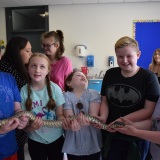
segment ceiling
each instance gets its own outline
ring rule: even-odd
[[[72,5],[89,4],[98,4],[115,3],[132,3],[137,2],[135,3],[144,2],[160,2],[160,0],[0,0],[0,5],[1,9],[3,7],[16,7],[29,6],[46,5]]]

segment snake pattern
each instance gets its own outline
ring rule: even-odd
[[[36,116],[31,113],[32,112],[26,111],[21,111],[15,114],[15,115],[11,117],[6,119],[0,120],[0,127],[5,124],[10,120],[15,117],[18,118],[22,116],[24,114],[29,117],[30,122],[31,121],[34,121],[36,117]],[[102,127],[101,128],[101,129],[106,130],[108,126],[108,125],[104,123],[95,117],[87,114],[85,114],[86,118],[88,118],[88,120],[92,123],[94,123]],[[43,126],[46,127],[61,127],[62,125],[62,121],[58,120],[43,120]],[[118,122],[118,121],[114,123],[112,123],[114,124],[109,127],[113,129],[119,127],[123,127],[126,125],[122,122]],[[67,117],[71,120],[75,119],[78,116],[69,116],[71,117]]]

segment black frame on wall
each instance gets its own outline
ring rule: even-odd
[[[7,40],[8,42],[10,38],[14,36],[23,36],[27,38],[28,38],[31,43],[33,52],[43,52],[43,51],[40,46],[40,38],[42,33],[48,31],[49,31],[49,19],[48,6],[44,5],[46,6],[36,6],[18,7],[13,7],[5,8],[6,20],[6,28],[7,36]]]

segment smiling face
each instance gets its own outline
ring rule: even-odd
[[[160,49],[157,49],[154,53],[153,57],[155,64],[160,64]]]
[[[82,72],[78,71],[76,71],[73,75],[70,81],[67,81],[67,85],[73,89],[73,91],[76,90],[83,90],[87,88],[88,86],[88,81],[86,77]]]
[[[47,74],[49,73],[49,65],[48,61],[44,58],[39,56],[33,56],[29,61],[28,68],[28,72],[33,82],[44,82]]]
[[[137,68],[137,60],[139,59],[140,55],[140,51],[136,50],[134,47],[134,46],[129,45],[127,46],[126,46],[122,48],[116,49],[117,62],[119,66],[123,72],[127,72],[129,73],[134,72]]]

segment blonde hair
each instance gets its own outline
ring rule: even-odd
[[[154,60],[154,56],[156,53],[160,53],[160,48],[159,48],[155,50],[152,56],[152,63],[151,63],[153,67],[156,65],[156,61]]]
[[[127,46],[133,46],[131,47],[135,48],[136,51],[139,51],[139,46],[137,41],[129,37],[126,36],[121,38],[115,43],[115,53],[117,49],[123,48]]]
[[[49,72],[46,76],[46,82],[47,88],[49,99],[49,100],[46,107],[49,109],[47,110],[54,110],[55,106],[56,106],[55,101],[52,96],[52,92],[50,84],[50,77]],[[30,82],[31,82],[31,78],[29,76],[29,82],[27,87],[28,91],[28,96],[25,104],[26,108],[26,110],[31,111],[32,107],[32,100],[30,96],[31,96],[31,91],[32,93]],[[45,54],[41,53],[35,53],[30,57],[27,67],[28,67],[32,58],[36,57],[40,57],[46,59],[48,63],[48,69],[50,72],[50,61],[49,59]]]

